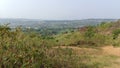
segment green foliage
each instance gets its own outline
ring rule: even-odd
[[[52,44],[55,42],[53,37],[48,37],[44,38],[39,35],[38,35],[34,33],[26,33],[22,32],[21,28],[17,28],[14,30],[5,29],[7,28],[5,27],[0,30],[0,67],[3,68],[77,68],[88,67],[92,67],[86,64],[83,65],[84,61],[89,61],[90,58],[86,57],[78,56],[74,53],[72,49],[68,48],[62,49],[64,48],[52,48],[51,46],[57,44]],[[77,33],[76,36],[77,38]],[[70,37],[65,37],[68,38]],[[92,66],[94,66],[93,64]]]
[[[120,44],[119,36],[120,32],[120,29],[116,29],[111,33],[107,34],[104,30],[104,28],[107,29],[112,28],[111,23],[102,23],[101,25],[95,26],[88,26],[86,30],[82,32],[76,30],[71,29],[67,29],[63,31],[60,32],[62,33],[56,32],[56,31],[60,29],[53,30],[51,29],[47,31],[45,30],[42,31],[46,31],[43,35],[39,34],[39,29],[37,33],[33,30],[28,31],[24,32],[21,28],[12,29],[7,26],[0,26],[0,67],[3,68],[103,68],[104,65],[103,62],[90,62],[94,57],[93,58],[89,55],[87,54],[78,55],[70,48],[53,48],[56,46],[62,46],[60,45],[69,46],[81,46],[86,47],[84,46],[95,47],[102,46],[111,44],[112,42],[115,46],[119,44]],[[112,39],[110,38],[114,38],[114,40]],[[42,32],[41,30],[40,32]],[[58,34],[56,33],[60,33]],[[101,31],[102,30],[104,31]],[[88,63],[89,62],[91,63]]]
[[[120,32],[120,29],[115,29],[113,32],[113,39],[115,39],[119,36]]]
[[[95,34],[95,27],[93,26],[89,26],[88,25],[87,30],[84,35],[85,37],[89,39],[93,37]]]
[[[79,46],[82,47],[80,46],[84,47],[88,46],[89,47],[95,47],[100,46],[111,45],[113,42],[112,37],[112,33],[110,33],[111,31],[110,32],[109,30],[109,35],[106,30],[107,29],[111,28],[111,23],[106,23],[108,24],[104,23],[103,24],[102,23],[100,27],[100,25],[96,26],[91,26],[85,27],[86,29],[84,31],[80,32],[79,31],[71,32],[64,34],[60,34],[56,36],[55,37],[56,41],[57,39],[57,44],[60,45],[75,46]],[[106,28],[104,31],[103,28]]]
[[[97,25],[103,29],[105,29],[110,27],[114,24],[110,22],[103,22],[99,25]]]

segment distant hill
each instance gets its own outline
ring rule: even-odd
[[[102,22],[109,22],[118,20],[116,19],[90,19],[76,20],[45,20],[31,19],[6,19],[8,18],[4,19],[6,18],[2,19],[4,18],[0,19],[0,24],[4,25],[2,24],[8,24],[9,22],[9,26],[15,28],[13,27],[19,26],[27,28],[27,27],[32,28],[76,28],[88,25],[96,25],[101,23]]]

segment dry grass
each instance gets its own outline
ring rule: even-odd
[[[88,58],[90,58],[90,60],[84,63],[89,64],[95,64],[95,62],[97,66],[97,64],[101,66],[97,68],[103,67],[101,68],[105,67],[103,68],[119,68],[120,66],[120,48],[118,47],[108,46],[96,48],[83,48],[72,46],[61,46],[59,47],[53,47],[56,48],[69,48],[73,50],[76,54],[80,56],[85,55],[87,55]]]
[[[106,53],[110,55],[120,56],[120,47],[107,46],[106,47],[102,47],[104,53]]]

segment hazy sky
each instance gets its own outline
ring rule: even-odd
[[[30,18],[37,19],[57,19],[55,20],[60,19],[79,19],[96,18],[120,18],[120,0],[0,0],[0,18],[28,18],[32,19]]]

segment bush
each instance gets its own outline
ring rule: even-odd
[[[44,39],[40,36],[36,34],[30,33],[30,34],[22,32],[21,28],[17,28],[14,30],[6,29],[6,27],[5,27],[0,30],[0,67],[3,68],[81,68],[80,64],[81,65],[82,65],[84,61],[90,59],[88,58],[84,58],[86,59],[81,58],[74,53],[72,49],[66,48],[67,49],[57,48],[53,48],[51,47],[52,43],[51,44],[51,39],[53,39],[54,38],[50,38]],[[49,41],[47,40],[49,39]],[[85,64],[84,66],[86,66]]]
[[[92,38],[95,34],[96,32],[95,31],[95,27],[93,26],[88,26],[87,31],[85,31],[84,36],[84,37],[88,39]]]
[[[115,29],[113,32],[113,39],[116,39],[120,33],[120,29]]]

